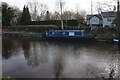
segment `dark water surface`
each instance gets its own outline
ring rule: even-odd
[[[3,36],[0,36],[0,77],[2,77],[2,38],[1,37]]]
[[[64,78],[109,78],[111,75],[116,78],[118,77],[119,69],[119,52],[118,47],[119,46],[106,43],[90,43],[70,42],[56,42],[38,41],[40,40],[35,41],[22,39],[15,39],[5,38],[4,40],[3,38],[2,55],[2,64],[3,76],[6,76],[18,78],[59,78],[57,77]]]

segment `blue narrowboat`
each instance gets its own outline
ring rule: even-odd
[[[93,40],[96,38],[93,36],[85,36],[84,34],[84,30],[50,30],[46,32],[42,37],[43,39],[50,40],[82,40],[85,41],[83,40],[91,41],[89,40]]]

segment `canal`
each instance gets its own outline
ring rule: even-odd
[[[3,38],[2,43],[2,74],[5,78],[7,76],[17,78],[108,78],[112,76],[114,78],[118,78],[119,76],[119,50],[117,45],[109,44],[111,43],[95,42],[88,43],[76,42],[55,42],[35,40],[19,39]]]

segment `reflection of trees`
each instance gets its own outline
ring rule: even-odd
[[[59,44],[59,46],[54,46],[54,47],[52,45],[54,51],[51,52],[54,52],[54,75],[55,75],[55,78],[58,78],[62,76],[62,72],[63,72],[64,58],[65,57],[65,54],[64,55],[65,51],[67,50],[65,49],[65,45],[62,44]],[[59,46],[60,46],[60,47]]]
[[[36,51],[36,47],[34,43],[29,44],[31,43],[27,41],[23,41],[25,42],[22,42],[22,45],[24,53],[25,58],[27,61],[29,66],[30,65],[35,66],[36,65],[37,66],[38,65]],[[32,50],[31,51],[31,49],[32,49]]]
[[[47,53],[46,50],[47,52],[46,47],[43,43],[43,46],[42,44],[38,44],[37,42],[32,43],[28,42],[24,42],[23,45],[24,55],[28,63],[28,65],[29,65],[33,67],[37,67],[40,63],[44,63],[46,59],[47,55],[45,54]]]
[[[79,52],[78,48],[80,48],[80,46],[76,45],[74,46],[73,47],[73,53],[75,57],[79,57],[80,52]]]
[[[29,52],[30,46],[30,42],[26,41],[24,41],[23,43],[22,41],[22,46],[24,53],[25,59],[28,59],[29,57]]]
[[[11,51],[13,47],[13,43],[11,39],[3,39],[2,42],[2,56],[7,59],[9,58],[12,53]]]
[[[29,61],[30,59],[29,64],[32,65],[34,67],[39,65],[39,55],[37,49],[37,47],[35,43],[33,43],[32,46],[33,50],[32,48],[33,52],[29,54],[32,54],[30,56],[30,58]]]
[[[120,43],[118,46],[118,50],[120,51]]]
[[[59,78],[61,75],[63,71],[63,57],[60,53],[60,55],[56,54],[58,55],[56,56],[55,57],[54,70],[55,78]]]
[[[75,55],[75,56],[79,55],[78,48],[80,47],[77,45],[74,46],[70,44],[71,45],[65,44],[57,43],[57,46],[56,44],[50,47],[54,47],[50,50],[54,49],[52,50],[54,51],[50,51],[54,54],[54,74],[55,78],[65,77],[64,76],[63,74],[62,74],[64,70],[64,64],[66,63],[64,63],[66,56]]]
[[[58,56],[58,58],[55,62],[55,67],[54,65],[55,73],[55,78],[59,78],[63,71],[63,60],[61,55],[59,58]]]

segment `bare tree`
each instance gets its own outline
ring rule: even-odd
[[[30,0],[27,2],[30,10],[32,20],[35,21],[37,17],[39,6],[39,2],[36,0]]]
[[[113,11],[114,6],[115,7],[112,3],[113,2],[108,2],[100,3],[102,2],[97,2],[96,9],[99,14],[102,12]]]
[[[55,11],[54,13],[51,13],[51,19],[54,20],[60,20],[61,18],[59,12]]]
[[[76,4],[76,10],[75,15],[75,19],[78,20],[81,18],[80,9],[79,4]]]
[[[120,40],[120,1],[118,0],[117,1],[117,27],[118,39]],[[120,49],[120,46],[119,47]],[[120,41],[119,41],[119,42],[120,42]]]
[[[70,11],[64,11],[63,15],[63,19],[66,20],[70,20],[74,19],[74,12]]]
[[[86,15],[86,11],[83,10],[75,12],[73,11],[71,11],[67,10],[69,11],[64,11],[63,14],[63,19],[66,20],[70,20],[81,19],[81,18],[85,19]]]
[[[41,3],[39,9],[39,14],[40,20],[45,20],[46,13],[48,10],[48,8],[46,4]]]
[[[48,9],[47,5],[42,3],[40,3],[36,0],[30,0],[27,2],[30,9],[30,13],[31,13],[32,20],[36,21],[37,20],[44,20],[45,18],[45,14]]]
[[[76,4],[76,8],[74,9],[76,9],[75,16],[74,16],[77,21],[79,22],[78,28],[78,30],[80,26],[81,26],[85,19],[85,16],[86,12],[81,10],[80,9],[80,5],[78,4]]]
[[[47,11],[45,16],[45,20],[50,20],[50,13],[51,12]]]
[[[61,28],[64,29],[63,26],[63,11],[65,4],[65,2],[61,0],[59,0],[57,4],[57,6],[58,6],[60,10],[61,22]]]
[[[84,10],[81,10],[80,13],[83,18],[85,18],[87,14],[88,13]]]

